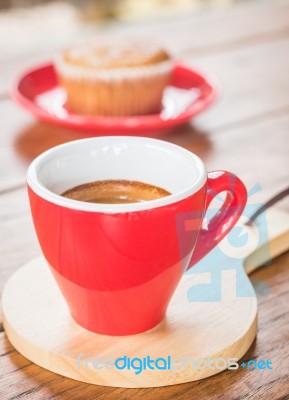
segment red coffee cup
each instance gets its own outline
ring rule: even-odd
[[[34,224],[40,245],[49,266],[69,307],[73,319],[81,326],[96,333],[114,335],[126,335],[140,333],[152,328],[162,321],[171,298],[184,272],[209,252],[232,228],[243,211],[247,198],[245,186],[237,177],[227,171],[207,172],[203,163],[196,155],[181,147],[156,139],[118,136],[114,137],[102,137],[73,141],[53,148],[38,156],[30,165],[27,175],[28,192]],[[80,184],[104,179],[121,179],[144,182],[167,189],[172,195],[155,200],[125,204],[97,204],[73,200],[60,196],[64,191]],[[203,217],[212,199],[219,193],[227,190],[227,199],[217,214],[206,226],[202,226]]]

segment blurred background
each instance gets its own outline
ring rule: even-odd
[[[71,42],[81,41],[91,36],[91,30],[102,27],[102,31],[111,25],[129,24],[133,25],[156,20],[170,19],[204,13],[217,12],[236,3],[264,2],[269,0],[83,0],[61,1],[37,0],[0,0],[0,59],[32,51],[38,48],[44,47],[48,50],[57,44],[60,48]]]
[[[101,18],[131,18],[147,16],[152,16],[156,14],[163,15],[178,12],[183,12],[189,10],[194,10],[211,7],[222,7],[234,2],[236,3],[247,0],[75,0],[59,2],[54,0],[1,0],[0,5],[0,9],[19,8],[23,8],[42,5],[65,3],[69,4],[89,19]]]

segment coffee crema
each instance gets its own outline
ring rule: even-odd
[[[171,193],[164,189],[153,185],[137,181],[119,180],[103,180],[99,181],[96,181],[76,186],[62,193],[62,196],[75,200],[93,203],[114,204],[134,203],[153,200],[168,196]]]

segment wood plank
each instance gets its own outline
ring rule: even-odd
[[[40,254],[40,251],[34,229],[30,213],[26,189],[24,188],[15,192],[1,195],[0,200],[1,207],[0,214],[1,227],[0,234],[0,252],[1,256],[0,273],[0,281],[1,289],[7,278],[11,275],[11,272],[21,265],[24,260],[28,260]]]
[[[250,123],[257,119],[261,119],[266,118],[266,113],[269,116],[276,112],[281,112],[288,113],[289,105],[289,100],[288,96],[289,88],[289,59],[288,55],[289,43],[289,37],[268,43],[247,45],[245,48],[236,49],[216,55],[203,56],[199,58],[190,57],[190,64],[217,78],[221,84],[220,97],[213,107],[197,119],[197,124],[201,129],[210,130],[228,130],[237,125]]]
[[[1,122],[0,139],[0,192],[7,189],[16,187],[20,185],[24,186],[27,167],[30,161],[38,154],[48,148],[66,141],[78,139],[85,137],[82,133],[78,133],[70,130],[57,127],[36,122],[34,118],[11,101],[11,100],[8,99],[0,101],[0,118]]]
[[[273,362],[273,370],[250,370],[240,369],[236,371],[227,371],[205,380],[166,388],[148,389],[132,389],[128,390],[109,388],[84,384],[61,377],[32,364],[12,348],[4,334],[0,332],[0,369],[2,373],[0,379],[0,387],[1,399],[7,400],[17,399],[22,400],[27,399],[31,400],[70,399],[80,400],[84,398],[111,399],[147,398],[187,400],[229,400],[244,399],[257,400],[269,398],[276,399],[285,399],[289,392],[289,382],[286,373],[286,355],[289,350],[289,321],[287,317],[289,310],[288,296],[289,262],[289,255],[288,253],[275,260],[272,265],[257,271],[252,274],[259,297],[259,326],[257,340],[243,359],[247,361],[253,358],[257,360],[268,359]],[[269,294],[262,297],[261,282],[269,288]]]
[[[289,20],[288,10],[289,4],[288,0],[282,1],[278,1],[264,3],[256,2],[239,3],[227,8],[213,9],[203,13],[187,13],[181,17],[177,17],[164,19],[131,23],[121,27],[121,33],[126,36],[136,35],[163,42],[172,52],[178,55],[186,54],[189,52],[196,54],[214,53],[223,51],[229,48],[245,47],[251,43],[269,42],[280,37],[288,36]]]
[[[12,187],[17,186],[20,184],[24,185],[25,181],[25,177],[26,165],[17,152],[15,148],[14,141],[18,134],[29,121],[31,121],[31,116],[16,106],[9,100],[2,100],[0,103],[0,118],[1,122],[0,137],[1,144],[0,149],[0,191]]]

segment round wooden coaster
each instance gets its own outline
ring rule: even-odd
[[[222,271],[222,300],[215,302],[204,302],[205,290],[212,296],[213,285],[210,284],[210,274],[206,273],[184,275],[170,304],[166,319],[153,329],[141,334],[122,337],[117,337],[95,334],[80,327],[72,320],[65,302],[43,258],[38,258],[21,267],[10,279],[4,289],[2,301],[5,331],[10,341],[19,352],[32,361],[49,370],[70,378],[89,383],[118,387],[156,387],[183,383],[208,377],[228,368],[229,359],[240,359],[247,351],[254,339],[257,327],[257,302],[254,291],[245,273],[243,281],[247,286],[246,297],[236,297],[235,291],[236,283],[236,274],[231,271]],[[189,301],[187,295],[190,288],[203,283],[201,301]]]

